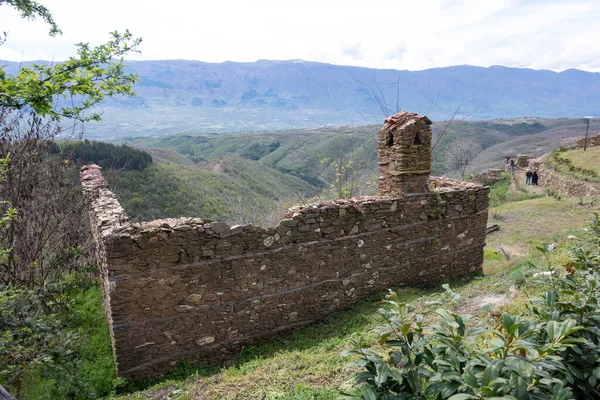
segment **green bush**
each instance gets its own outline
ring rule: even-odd
[[[373,330],[379,337],[379,342],[389,350],[388,356],[384,357],[363,345],[363,338],[353,341],[353,349],[345,351],[344,355],[359,358],[350,365],[364,369],[353,377],[357,390],[344,396],[349,399],[545,399],[559,400],[600,398],[600,218],[595,212],[592,222],[591,231],[595,243],[593,249],[575,248],[569,253],[572,259],[565,271],[551,266],[549,257],[552,247],[539,248],[546,260],[549,273],[540,283],[542,295],[528,300],[527,316],[514,316],[507,313],[498,316],[495,325],[485,328],[477,327],[469,328],[469,316],[441,309],[437,310],[438,324],[426,326],[422,315],[413,320],[408,317],[407,305],[400,302],[397,295],[392,290],[384,302],[390,307],[379,309],[385,323]]]
[[[20,399],[93,399],[110,395],[113,390],[116,373],[108,328],[102,304],[102,294],[99,285],[80,275],[75,274],[64,277],[60,282],[47,285],[43,290],[36,291],[6,286],[0,288],[0,383]]]

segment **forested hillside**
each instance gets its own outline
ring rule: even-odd
[[[376,173],[376,137],[379,126],[367,126],[311,129],[243,134],[204,135],[200,134],[183,134],[152,138],[124,138],[124,143],[147,148],[163,148],[170,149],[196,160],[213,160],[225,156],[234,156],[263,163],[284,172],[290,173],[316,184],[328,180],[328,170],[321,160],[340,154],[355,161],[356,168]],[[444,175],[454,172],[445,158],[448,148],[456,138],[471,138],[480,146],[481,150],[470,167],[470,171],[496,166],[504,161],[504,155],[514,156],[518,153],[540,155],[558,147],[571,145],[585,134],[585,121],[578,119],[518,119],[468,122],[464,121],[453,121],[448,124],[441,122],[433,123],[434,138],[445,133],[433,153],[433,174]]]
[[[122,204],[132,217],[146,220],[169,217],[198,216],[238,223],[275,224],[289,205],[304,203],[316,198],[333,198],[348,195],[375,194],[377,185],[377,126],[361,126],[240,134],[205,135],[199,134],[185,134],[151,138],[134,138],[123,140],[130,145],[145,149],[151,153],[153,162],[144,168],[105,168],[105,175],[119,197]],[[478,149],[466,172],[475,172],[492,167],[502,167],[505,162],[504,156],[515,156],[522,153],[538,156],[560,147],[571,145],[585,133],[585,122],[577,119],[521,119],[471,122],[457,121],[450,124],[437,123],[433,125],[434,138],[445,132],[433,153],[433,174],[438,175],[459,176],[447,155],[458,140],[467,138],[475,143]],[[351,182],[342,182],[335,176],[335,163],[347,169]],[[116,153],[125,147],[99,143],[94,146],[110,146]],[[340,185],[352,190],[340,193]]]
[[[154,162],[144,170],[105,171],[105,175],[109,183],[118,195],[121,203],[131,217],[144,220],[172,217],[191,216],[200,216],[239,224],[252,223],[271,223],[280,219],[287,206],[318,193],[319,188],[293,176],[287,175],[268,166],[236,157],[224,157],[215,162],[207,162],[195,163],[188,158],[169,151],[152,151]]]

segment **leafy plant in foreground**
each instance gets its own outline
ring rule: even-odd
[[[469,327],[469,316],[441,309],[437,310],[438,324],[424,326],[422,315],[409,319],[406,304],[400,302],[396,293],[391,290],[384,302],[390,307],[379,309],[385,323],[372,331],[378,335],[380,344],[389,349],[387,358],[364,346],[362,339],[352,341],[353,348],[342,353],[359,357],[350,365],[364,369],[353,378],[358,391],[344,394],[346,399],[449,399],[453,400],[474,399],[551,399],[556,400],[600,398],[600,266],[599,259],[600,219],[596,212],[592,219],[592,231],[595,241],[593,250],[573,249],[566,273],[551,265],[549,255],[553,248],[549,246],[539,248],[546,260],[549,274],[541,284],[541,296],[529,300],[527,318],[504,313],[497,318],[495,325],[489,328]],[[456,296],[447,286],[445,296],[457,301]]]

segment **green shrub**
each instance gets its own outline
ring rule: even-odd
[[[437,310],[438,324],[425,326],[423,316],[409,319],[406,304],[401,303],[396,293],[392,291],[383,302],[389,306],[379,310],[385,322],[372,331],[378,335],[380,344],[389,350],[387,358],[366,347],[362,338],[352,342],[354,348],[346,351],[342,355],[358,357],[351,365],[363,369],[354,376],[355,392],[343,394],[349,399],[535,399],[583,399],[600,398],[600,221],[595,212],[591,230],[595,245],[593,250],[573,249],[566,273],[550,264],[549,254],[553,247],[539,247],[547,263],[549,274],[540,282],[541,294],[529,300],[527,316],[515,316],[505,313],[497,317],[496,325],[488,328],[475,327],[469,328],[469,316],[441,309]]]
[[[112,392],[116,375],[108,327],[102,304],[102,294],[99,285],[80,275],[73,274],[64,277],[61,281],[48,285],[41,290],[36,291],[6,286],[0,288],[0,384],[5,386],[20,399],[38,399],[42,398],[65,399],[92,399],[107,396]]]

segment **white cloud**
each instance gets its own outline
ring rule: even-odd
[[[58,38],[47,37],[47,27],[41,22],[24,21],[7,6],[0,6],[0,26],[9,32],[9,39],[0,49],[0,58],[17,61],[45,58],[64,59],[73,53],[73,44],[80,41],[96,44],[106,41],[108,31],[129,29],[136,35],[143,37],[142,54],[131,57],[137,59],[191,59],[215,62],[226,61],[254,61],[258,59],[300,59],[379,68],[418,69],[463,64],[487,66],[492,65],[554,69],[578,68],[600,72],[600,53],[594,42],[600,35],[600,2],[593,0],[463,0],[423,0],[419,1],[389,0],[358,1],[312,0],[293,2],[278,0],[203,0],[199,1],[105,0],[98,2],[87,0],[41,0],[52,12],[65,34]]]

